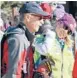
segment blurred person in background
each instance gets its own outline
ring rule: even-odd
[[[52,24],[54,32],[56,27],[56,21],[60,19],[64,16],[65,13],[66,13],[63,5],[60,4],[58,4],[54,6],[53,7],[55,7],[55,9],[54,9],[52,14],[53,15],[53,18],[51,19],[51,24]],[[51,6],[52,7],[52,6]],[[56,6],[56,7],[55,6]]]
[[[4,23],[2,19],[1,18],[0,16],[0,43],[4,33]]]
[[[19,9],[17,4],[13,4],[12,6],[11,4],[12,14],[12,21],[11,19],[12,26],[14,26],[18,25],[19,21],[19,17],[20,19],[19,14]]]
[[[8,17],[5,13],[1,13],[1,18],[3,19],[4,25],[4,30],[5,30],[10,26]]]
[[[1,68],[1,42],[4,32],[4,24],[2,19],[1,18],[0,16],[0,70]],[[0,75],[1,77],[1,73],[0,71]]]

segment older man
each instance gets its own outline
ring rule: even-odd
[[[1,71],[2,78],[21,78],[21,71],[23,64],[25,61],[26,55],[27,57],[28,48],[30,45],[30,44],[26,36],[25,37],[25,32],[27,28],[31,33],[37,32],[35,31],[38,31],[40,24],[41,26],[43,22],[42,18],[45,16],[48,16],[49,14],[43,11],[39,5],[35,3],[29,2],[24,4],[23,4],[22,8],[21,6],[19,13],[20,11],[20,18],[21,22],[18,26],[14,27],[10,27],[6,30],[5,35],[4,37],[8,36],[6,40],[2,43],[5,43],[1,45],[1,52],[2,56],[1,54],[2,58],[1,56],[2,60],[1,58],[2,64],[1,62],[2,73]]]

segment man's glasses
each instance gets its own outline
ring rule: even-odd
[[[39,18],[39,20],[42,20],[43,18],[43,16],[34,14],[31,14],[31,15]]]

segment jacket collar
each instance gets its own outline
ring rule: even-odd
[[[24,23],[20,22],[19,25],[19,27],[25,30],[26,32],[26,25]]]

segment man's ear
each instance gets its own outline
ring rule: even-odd
[[[31,16],[30,14],[26,14],[25,18],[27,22],[30,22]]]

